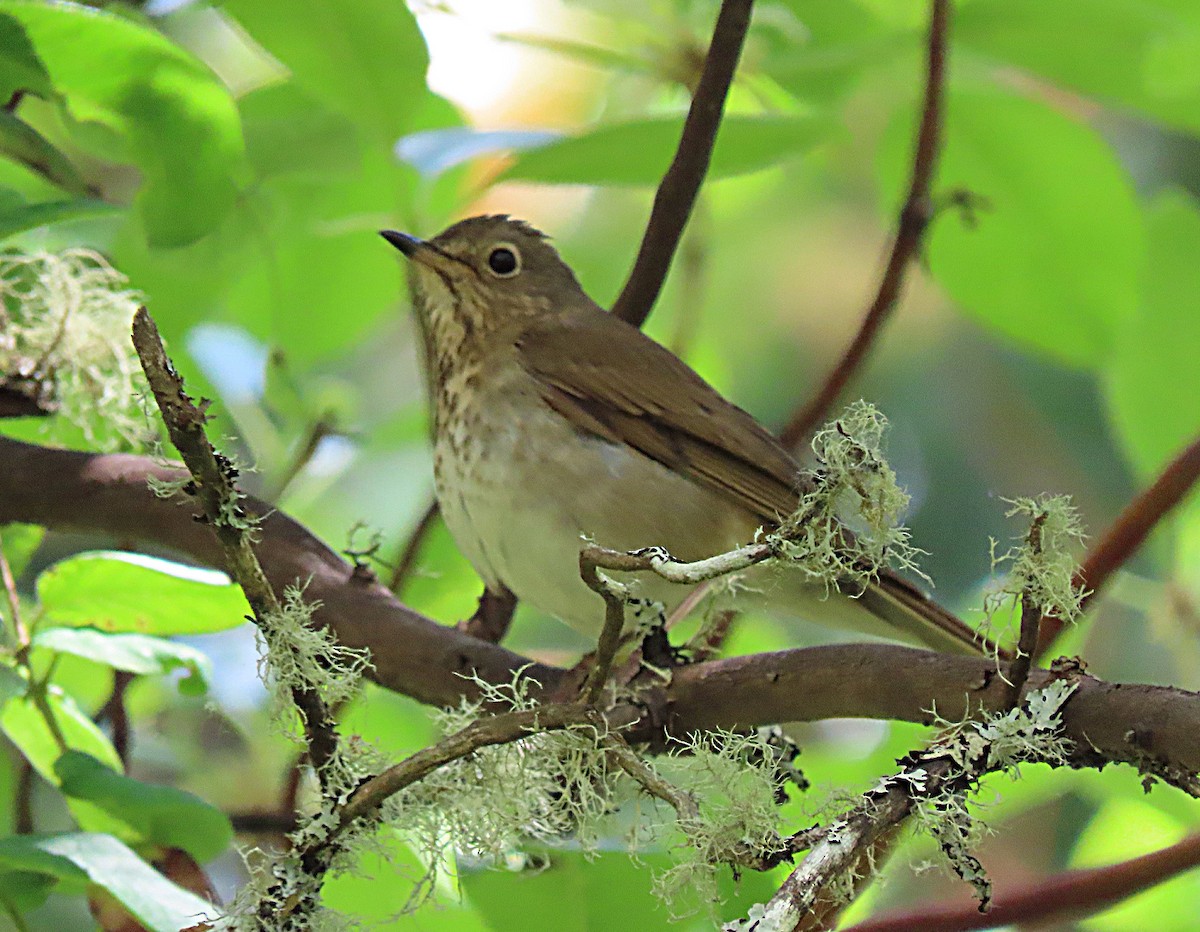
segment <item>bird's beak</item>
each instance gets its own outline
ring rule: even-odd
[[[385,240],[396,248],[410,260],[436,270],[445,268],[446,261],[442,254],[426,241],[402,232],[390,230],[383,230],[379,233]]]

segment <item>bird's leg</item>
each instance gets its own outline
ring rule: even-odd
[[[507,633],[517,604],[517,597],[502,585],[497,591],[486,586],[480,597],[476,611],[471,617],[460,622],[457,627],[461,631],[479,639],[498,644]]]

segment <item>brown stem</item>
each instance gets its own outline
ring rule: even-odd
[[[723,0],[703,67],[674,158],[659,185],[635,263],[623,288],[611,309],[615,315],[638,327],[644,322],[658,297],[709,165],[725,102],[740,56],[750,21],[753,0]]]
[[[980,914],[976,904],[933,904],[907,911],[878,916],[847,928],[845,932],[949,932],[1012,926],[1046,926],[1081,919],[1200,865],[1200,834],[1194,834],[1171,846],[1130,860],[1099,868],[1067,871],[1017,890],[996,896],[987,914]]]
[[[30,642],[29,634],[23,622],[20,609],[19,598],[14,577],[3,548],[2,539],[0,539],[0,579],[6,594],[14,637],[19,652],[22,657],[27,650]]]
[[[896,306],[910,262],[918,255],[923,236],[933,214],[930,191],[939,153],[950,13],[950,0],[932,0],[927,49],[927,66],[922,113],[916,141],[908,195],[899,215],[899,223],[889,258],[875,297],[855,337],[814,398],[796,412],[779,434],[781,442],[790,449],[800,446],[827,417],[846,384],[863,362],[882,326]]]
[[[1118,568],[1124,564],[1141,545],[1157,523],[1183,499],[1200,478],[1200,436],[1175,458],[1149,487],[1126,507],[1088,554],[1075,579],[1075,583],[1087,591],[1084,606],[1099,592]],[[1063,627],[1062,619],[1043,618],[1036,657],[1047,652]]]
[[[131,732],[128,711],[125,705],[125,692],[136,676],[132,673],[122,670],[114,670],[113,687],[109,697],[96,715],[97,720],[108,719],[112,734],[112,743],[123,765],[128,766],[131,741]]]
[[[1015,708],[1019,705],[1022,691],[1029,674],[1033,658],[1036,652],[1042,614],[1033,591],[1027,584],[1021,596],[1021,615],[1018,645],[1009,667],[1008,676],[1010,683],[1010,707]],[[1047,514],[1040,510],[1032,521],[1027,538],[1027,545],[1031,554],[1039,557],[1042,553],[1042,533]]]

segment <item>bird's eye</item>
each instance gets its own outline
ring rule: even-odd
[[[488,257],[487,261],[489,269],[496,275],[500,277],[510,277],[516,274],[520,269],[519,253],[515,247],[508,244],[504,244],[493,248]]]

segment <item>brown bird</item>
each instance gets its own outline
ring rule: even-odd
[[[442,515],[458,546],[492,591],[511,590],[518,598],[593,636],[603,624],[604,605],[579,577],[578,554],[583,537],[619,551],[659,545],[681,560],[702,559],[748,543],[760,527],[772,528],[797,507],[799,466],[786,449],[747,413],[727,401],[678,357],[591,300],[545,236],[526,223],[502,215],[465,219],[428,241],[391,230],[381,234],[410,260],[416,315],[423,339],[433,417],[435,489]],[[782,573],[754,580],[771,611],[841,628],[852,628],[946,650],[978,652],[981,646],[968,628],[897,576],[882,570],[876,584],[828,594],[824,586]],[[689,591],[644,573],[637,583],[641,594],[673,607]]]

